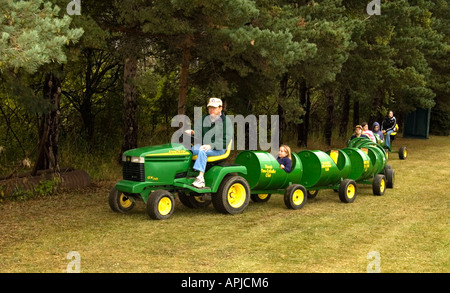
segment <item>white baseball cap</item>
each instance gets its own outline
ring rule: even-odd
[[[222,100],[218,98],[212,97],[214,98],[210,98],[208,103],[207,107],[220,107],[218,106],[222,107]]]

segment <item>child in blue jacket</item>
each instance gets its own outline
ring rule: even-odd
[[[291,150],[289,146],[285,145],[281,145],[279,149],[277,161],[279,162],[281,169],[282,169],[288,173],[290,173],[292,170],[292,163]]]

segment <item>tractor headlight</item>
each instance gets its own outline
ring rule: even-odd
[[[131,162],[134,163],[143,163],[145,162],[145,158],[143,157],[131,157]]]
[[[145,162],[145,158],[143,157],[130,156],[122,155],[122,161],[124,162],[139,163],[143,163]]]

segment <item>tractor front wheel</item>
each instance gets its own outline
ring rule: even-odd
[[[161,220],[168,219],[172,214],[174,210],[175,202],[173,197],[171,193],[165,190],[156,190],[149,195],[147,202],[147,212],[150,217],[155,220]]]
[[[135,203],[134,199],[130,196],[120,191],[119,191],[114,187],[113,187],[110,192],[109,197],[109,204],[111,209],[115,212],[122,213],[126,213],[130,211],[134,208],[135,204]]]
[[[407,148],[405,146],[401,146],[403,147],[400,147],[399,152],[399,159],[403,160],[407,158]]]

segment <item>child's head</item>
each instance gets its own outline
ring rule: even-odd
[[[291,160],[292,160],[291,155],[291,150],[289,146],[285,145],[281,145],[279,149],[278,155],[280,158],[287,157]]]
[[[363,122],[362,124],[361,122],[361,126],[363,131],[367,131],[368,129],[368,123],[367,122]]]

